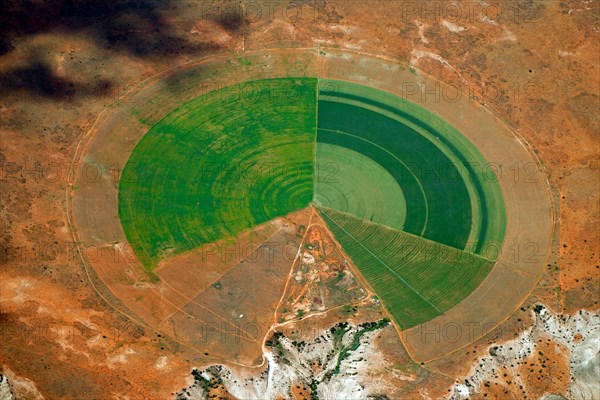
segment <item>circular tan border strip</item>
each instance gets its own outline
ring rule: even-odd
[[[480,286],[458,305],[430,321],[400,333],[406,348],[416,361],[429,361],[460,349],[494,329],[517,309],[536,286],[545,269],[551,249],[555,223],[548,182],[536,157],[525,141],[460,88],[443,83],[419,71],[386,58],[353,51],[323,48],[267,49],[235,55],[229,53],[196,60],[163,72],[140,83],[101,113],[91,130],[83,136],[76,149],[67,195],[68,219],[87,274],[98,293],[115,309],[141,325],[158,330],[165,318],[187,301],[158,283],[152,283],[127,245],[118,216],[117,192],[120,173],[134,147],[154,123],[166,115],[179,104],[219,88],[239,85],[248,80],[290,76],[338,79],[381,89],[418,104],[435,113],[458,129],[477,147],[494,168],[504,195],[507,217],[506,234],[498,262]],[[242,90],[231,95],[244,96]],[[137,301],[142,294],[147,301]]]

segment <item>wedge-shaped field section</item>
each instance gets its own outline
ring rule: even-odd
[[[320,208],[321,215],[342,247],[355,264],[400,328],[405,329],[418,325],[440,315],[464,299],[478,286],[493,267],[494,262],[472,253],[467,252],[398,230],[362,220],[348,214],[325,208]]]
[[[439,117],[416,104],[383,91],[351,83],[333,80],[319,79],[317,165],[315,202],[320,205],[346,212],[366,220],[375,222],[460,249],[466,249],[478,254],[489,254],[489,247],[498,250],[504,240],[505,226],[505,212],[502,194],[495,172],[477,149],[458,131]]]
[[[235,235],[259,224],[307,206],[313,199],[313,165],[316,122],[316,78],[284,78],[254,81],[214,91],[189,102],[176,109],[153,126],[137,145],[129,158],[122,175],[119,190],[119,215],[127,239],[140,261],[149,272],[163,259]]]

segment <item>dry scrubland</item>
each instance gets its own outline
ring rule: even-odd
[[[209,361],[192,357],[181,346],[109,307],[83,268],[70,230],[65,192],[71,191],[71,162],[81,139],[114,103],[134,85],[165,69],[198,57],[265,48],[335,46],[388,57],[466,89],[535,148],[551,187],[557,224],[551,253],[534,291],[500,327],[449,356],[420,366],[411,364],[394,331],[385,327],[387,345],[378,349],[392,365],[382,364],[380,376],[402,376],[394,385],[403,396],[417,397],[426,389],[429,397],[452,395],[454,382],[463,382],[490,349],[533,325],[533,309],[538,300],[554,310],[575,313],[582,308],[597,310],[599,252],[598,223],[598,117],[598,3],[579,1],[526,3],[509,1],[485,14],[476,8],[457,17],[443,13],[444,3],[433,13],[391,2],[307,2],[283,12],[251,18],[201,8],[202,4],[134,5],[88,5],[85,17],[49,2],[28,10],[8,1],[7,23],[2,25],[0,84],[3,93],[1,113],[2,217],[1,330],[0,362],[16,393],[24,398],[107,397],[118,395],[134,398],[168,398],[180,390],[192,367]],[[537,170],[527,165],[508,166],[507,174],[527,188],[526,177]],[[522,387],[530,394],[542,394],[547,386],[533,374]],[[520,242],[512,256],[520,260],[536,254],[536,248]],[[287,67],[296,75],[315,74],[295,58]],[[568,376],[568,355],[561,351],[556,358],[556,366]],[[473,381],[476,397],[488,392],[487,378]],[[380,319],[359,310],[354,324]],[[324,316],[323,325],[330,327],[347,314]],[[523,390],[507,384],[502,394],[520,396]],[[98,228],[115,222],[101,217],[94,221]],[[148,128],[141,125],[120,134],[133,135]],[[567,384],[557,383],[553,391],[566,395]],[[339,64],[339,74],[353,72],[347,64]],[[109,175],[117,177],[124,164],[118,163]],[[116,251],[107,249],[112,258]]]

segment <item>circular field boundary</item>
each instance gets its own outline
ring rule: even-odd
[[[470,96],[470,91],[441,82],[413,68],[401,65],[393,60],[355,51],[323,48],[269,49],[248,52],[235,56],[228,54],[192,61],[161,73],[142,82],[102,113],[94,125],[76,147],[66,195],[69,224],[88,276],[100,295],[113,307],[138,323],[158,331],[164,316],[180,305],[181,300],[163,295],[154,302],[142,305],[123,289],[147,291],[159,284],[151,282],[129,249],[118,216],[118,183],[121,171],[134,147],[152,125],[177,105],[222,87],[238,85],[250,80],[280,77],[316,77],[352,82],[386,91],[413,102],[436,114],[452,125],[474,144],[495,169],[505,200],[507,219],[506,235],[497,263],[479,287],[460,303],[443,314],[423,324],[401,332],[401,338],[411,356],[418,361],[430,361],[460,349],[491,331],[510,316],[532,292],[544,272],[550,255],[555,224],[549,185],[540,162],[526,141]],[[128,282],[124,283],[119,279],[124,273]]]

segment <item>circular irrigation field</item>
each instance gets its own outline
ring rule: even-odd
[[[77,151],[78,171],[69,198],[74,229],[90,277],[105,299],[132,319],[174,337],[190,319],[225,318],[227,305],[210,305],[213,299],[204,293],[240,265],[222,256],[218,266],[204,257],[193,257],[194,252],[231,240],[245,241],[256,246],[279,233],[266,232],[283,218],[311,208],[318,213],[366,283],[377,296],[403,336],[404,344],[416,360],[430,360],[459,348],[485,334],[512,313],[535,286],[544,269],[551,242],[552,220],[545,179],[538,171],[526,181],[509,174],[507,167],[527,169],[537,165],[521,141],[482,107],[468,98],[430,102],[411,87],[440,83],[417,72],[371,56],[335,51],[298,50],[246,53],[243,57],[198,61],[145,82],[99,122]],[[255,283],[293,267],[290,261],[279,272],[254,270]],[[447,336],[443,331],[450,324],[469,330],[469,335]],[[303,245],[290,234],[279,239],[299,248]],[[187,318],[173,317],[183,308]],[[197,345],[191,337],[178,339]],[[101,255],[112,251],[112,261]],[[281,296],[273,283],[274,296]]]

